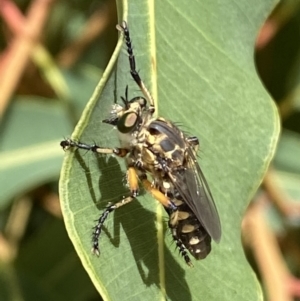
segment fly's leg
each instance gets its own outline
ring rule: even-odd
[[[196,153],[198,151],[199,145],[199,139],[197,137],[193,136],[191,137],[187,137],[186,139],[188,143],[192,146]]]
[[[122,157],[126,156],[126,155],[128,152],[128,150],[121,148],[107,148],[101,147],[95,144],[90,145],[73,140],[69,139],[67,139],[62,141],[61,140],[60,146],[65,150],[67,150],[71,148],[77,148],[87,150],[89,150],[95,153],[104,154],[108,155],[111,154],[118,155],[116,156]]]
[[[127,47],[127,52],[129,56],[130,72],[132,77],[141,90],[144,95],[149,102],[150,106],[149,109],[153,114],[155,110],[154,103],[154,101],[150,93],[144,84],[139,75],[136,69],[136,64],[131,41],[129,30],[126,22],[124,21],[123,20],[122,25],[118,24],[116,27],[119,31],[124,33],[125,42]]]
[[[187,218],[188,214],[184,211],[180,211],[179,207],[182,205],[182,201],[179,200],[180,196],[177,191],[177,194],[173,195],[172,193],[168,194],[169,198],[173,204],[177,207],[177,211],[173,211],[167,208],[166,209],[167,212],[169,216],[169,220],[168,225],[170,229],[172,237],[175,242],[180,254],[184,259],[187,265],[188,265],[193,268],[193,265],[186,248],[184,244],[180,238],[178,234],[178,229],[179,221],[181,221]]]
[[[177,222],[178,207],[164,194],[159,190],[154,187],[153,186],[150,181],[147,180],[146,175],[142,178],[141,179],[142,183],[145,189],[157,200],[168,210],[173,214],[174,214],[174,224],[178,223]]]
[[[129,167],[127,171],[127,180],[130,190],[130,196],[125,198],[119,202],[115,204],[109,204],[102,214],[98,220],[93,232],[92,237],[92,253],[98,256],[100,255],[99,246],[99,239],[101,234],[102,228],[103,225],[109,214],[115,210],[133,201],[138,194],[138,178],[137,173],[134,167]]]
[[[169,222],[169,228],[171,229],[171,233],[174,241],[175,241],[176,245],[178,248],[180,253],[183,257],[185,261],[188,265],[192,267],[193,266],[186,249],[183,243],[179,238],[177,234],[178,216],[179,211],[177,206],[168,197],[159,190],[152,186],[152,185],[145,177],[142,179],[142,183],[146,190],[157,200],[164,206],[169,214],[170,219]]]
[[[175,242],[177,247],[178,247],[180,255],[183,257],[187,265],[189,265],[190,267],[194,267],[193,266],[192,262],[188,254],[187,250],[185,246],[179,237],[178,238],[177,231],[177,226],[173,227],[169,221],[169,227],[171,231],[172,237]],[[171,215],[170,216],[171,218]]]
[[[109,214],[115,210],[129,203],[134,200],[134,196],[130,196],[125,198],[119,202],[115,204],[109,204],[102,214],[101,215],[96,224],[92,235],[92,253],[98,256],[100,255],[99,244],[99,239],[101,234],[102,228],[103,225]]]
[[[190,136],[192,137],[188,137],[186,138],[189,143],[195,146],[198,146],[199,144],[199,139],[195,136]]]
[[[133,167],[129,167],[127,173],[127,179],[131,194],[119,202],[115,204],[109,204],[99,218],[93,232],[92,237],[92,253],[99,256],[100,252],[99,247],[99,240],[101,233],[103,225],[109,214],[115,210],[129,203],[134,200],[138,193],[138,180],[136,172]],[[128,149],[118,148],[107,148],[101,147],[95,144],[91,145],[69,139],[61,141],[60,146],[65,150],[72,148],[77,148],[86,150],[91,151],[95,153],[107,155],[114,154],[120,157],[125,157],[128,152]]]

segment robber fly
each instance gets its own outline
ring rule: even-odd
[[[193,266],[187,250],[197,259],[204,259],[209,253],[211,249],[211,238],[219,243],[221,235],[221,227],[219,217],[210,190],[196,158],[196,154],[200,141],[195,137],[186,135],[173,123],[161,117],[155,118],[154,114],[156,109],[151,95],[141,79],[136,69],[135,57],[133,52],[129,30],[125,21],[121,25],[117,25],[117,29],[123,34],[129,58],[130,74],[142,92],[143,96],[135,97],[129,100],[126,86],[125,97],[121,97],[122,105],[115,104],[108,119],[102,121],[116,127],[118,132],[121,147],[109,148],[93,144],[91,145],[69,139],[61,141],[62,149],[76,148],[90,150],[96,153],[106,155],[114,155],[124,158],[127,164],[127,180],[130,192],[129,196],[124,198],[116,204],[109,204],[99,218],[93,232],[92,241],[92,252],[99,256],[99,240],[103,224],[110,213],[134,200],[138,195],[140,184],[157,200],[163,205],[169,216],[168,224],[173,238],[181,254],[188,265]]]

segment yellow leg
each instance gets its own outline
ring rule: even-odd
[[[147,179],[143,179],[142,182],[143,185],[146,190],[157,200],[165,207],[168,208],[175,210],[173,211],[177,210],[177,208],[170,200],[167,196],[157,189],[153,187],[151,183]]]
[[[138,178],[137,173],[134,167],[129,167],[127,171],[127,179],[130,191],[131,191],[133,197],[137,196],[139,186],[138,185]]]

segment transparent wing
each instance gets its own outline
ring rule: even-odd
[[[219,217],[213,198],[206,180],[202,171],[197,162],[193,149],[190,146],[187,151],[188,152],[188,156],[187,168],[183,170],[170,173],[169,175],[174,185],[180,194],[209,234],[216,242],[219,242],[221,237],[221,226]]]

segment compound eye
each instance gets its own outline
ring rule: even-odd
[[[138,123],[138,115],[134,112],[127,112],[129,113],[125,113],[119,120],[117,126],[119,132],[123,133],[127,133],[132,131],[133,130],[134,130]]]

